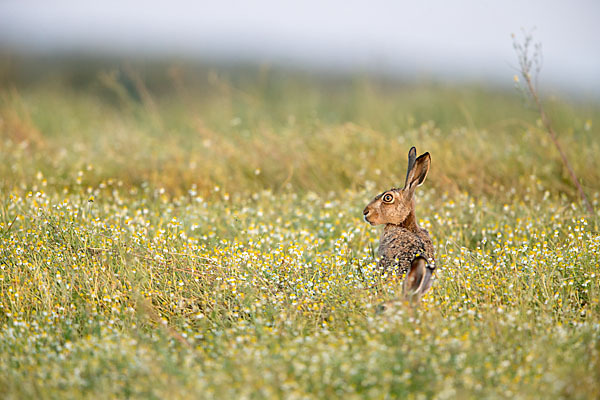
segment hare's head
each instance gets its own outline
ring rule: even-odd
[[[416,158],[416,148],[412,147],[408,154],[408,166],[406,180],[403,188],[393,188],[382,193],[375,197],[366,207],[363,212],[365,220],[372,225],[386,224],[402,225],[414,209],[414,203],[413,199],[415,188],[423,183],[427,175],[430,166],[431,158],[428,152]]]

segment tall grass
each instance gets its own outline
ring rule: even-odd
[[[3,89],[0,96],[0,389],[6,398],[138,397],[143,398],[383,398],[387,397],[428,398],[595,398],[600,396],[600,307],[598,215],[585,215],[553,148],[517,95],[474,87],[405,86],[361,79],[330,83],[295,75],[287,80],[275,73],[206,74],[200,84],[186,84],[186,76],[171,72],[172,87],[165,90],[132,71],[117,73],[103,72],[86,91],[47,82]],[[436,282],[417,310],[400,303],[384,314],[377,313],[379,303],[399,297],[399,276],[381,276],[373,256],[379,232],[362,221],[361,210],[373,195],[402,181],[409,146],[432,153],[432,171],[417,196],[417,217],[433,235],[438,267]],[[596,125],[600,111],[595,103],[570,104],[549,98],[550,113],[583,184],[598,209],[599,145]]]
[[[204,194],[217,185],[230,191],[292,188],[297,191],[335,191],[363,186],[366,179],[385,186],[401,183],[406,149],[413,144],[434,153],[437,172],[429,182],[431,186],[476,194],[498,194],[511,187],[517,189],[523,176],[534,175],[554,191],[572,196],[572,189],[549,140],[535,121],[535,112],[524,108],[519,95],[473,88],[385,86],[362,79],[324,87],[301,80],[292,82],[277,76],[237,84],[212,72],[206,75],[207,86],[174,89],[155,96],[136,79],[141,89],[114,74],[103,73],[94,90],[79,92],[62,87],[3,90],[0,105],[4,136],[9,138],[2,173],[8,186],[31,184],[31,174],[8,172],[12,153],[33,154],[29,167],[43,171],[51,169],[58,185],[68,184],[71,175],[92,164],[95,173],[85,175],[92,185],[109,178],[117,179],[128,185],[139,185],[143,182],[167,189],[170,193],[181,194],[193,184]],[[598,106],[591,104],[571,105],[550,99],[550,112],[586,189],[596,192],[600,169],[595,155],[600,150],[589,122],[598,118]]]

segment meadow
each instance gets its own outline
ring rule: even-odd
[[[535,112],[518,92],[481,86],[447,86],[430,81],[412,85],[368,77],[321,77],[270,69],[191,69],[175,66],[148,71],[141,68],[101,69],[90,77],[53,73],[28,83],[5,73],[0,92],[0,398],[376,398],[558,398],[591,399],[600,397],[600,134],[600,105],[593,100],[571,99],[565,95],[545,96],[544,103],[570,159],[596,211],[588,215]],[[412,145],[433,155],[428,181],[417,190],[417,217],[433,236],[437,261],[436,280],[418,308],[400,302],[382,314],[379,304],[400,298],[401,277],[381,274],[374,259],[381,230],[364,223],[361,210],[373,196],[404,181],[407,151]]]

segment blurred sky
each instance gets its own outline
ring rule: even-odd
[[[372,71],[408,77],[426,77],[444,80],[472,80],[511,84],[517,62],[512,46],[511,32],[520,35],[522,27],[533,32],[536,41],[543,42],[544,63],[540,81],[542,85],[557,86],[573,92],[600,97],[600,1],[514,0],[493,1],[485,0],[360,1],[344,0],[261,0],[169,1],[111,0],[95,1],[73,0],[42,1],[22,0],[0,0],[0,49],[25,52],[128,55],[139,54],[223,61],[237,60],[289,65],[338,71]]]

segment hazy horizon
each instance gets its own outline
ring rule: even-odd
[[[521,36],[521,29],[533,32],[534,39],[543,45],[544,64],[540,78],[542,84],[596,97],[600,96],[600,53],[596,42],[600,35],[597,19],[600,15],[600,4],[593,1],[564,2],[556,1],[506,2],[472,1],[462,0],[457,2],[425,1],[420,3],[379,1],[365,2],[335,0],[322,4],[313,0],[300,3],[263,0],[250,3],[232,0],[215,3],[197,3],[178,1],[167,4],[135,0],[122,4],[112,0],[96,4],[84,4],[71,0],[50,3],[29,0],[13,1],[0,2],[0,50],[38,54],[58,54],[81,53],[92,55],[183,57],[202,60],[243,61],[348,72],[369,71],[402,76],[426,76],[453,81],[486,81],[511,85],[517,62],[512,45],[511,32]]]

